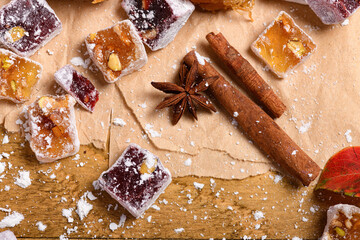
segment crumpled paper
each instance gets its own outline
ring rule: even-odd
[[[207,33],[221,31],[231,44],[256,68],[259,73],[279,95],[288,108],[284,115],[275,121],[298,143],[322,168],[330,156],[345,146],[356,145],[360,140],[360,108],[360,69],[356,66],[360,56],[358,33],[360,13],[351,17],[349,25],[325,26],[307,6],[279,1],[257,0],[253,15],[255,22],[249,22],[246,12],[242,15],[233,11],[210,13],[196,10],[171,44],[163,50],[152,52],[148,49],[149,62],[143,69],[126,77],[114,84],[106,84],[101,75],[91,63],[77,68],[94,83],[101,93],[100,100],[92,114],[87,112],[79,106],[77,110],[78,126],[81,144],[93,144],[99,148],[110,148],[110,165],[115,161],[130,142],[136,143],[158,155],[174,176],[196,175],[230,179],[235,178],[239,179],[266,172],[275,165],[245,136],[244,132],[238,128],[235,121],[214,101],[219,113],[212,113],[199,109],[199,122],[194,121],[189,114],[185,114],[176,126],[171,125],[171,111],[167,109],[155,111],[156,106],[166,95],[150,86],[150,81],[176,81],[181,60],[188,51],[195,49],[210,60],[225,77],[231,81],[231,75],[227,74],[226,68],[215,56],[205,39]],[[53,93],[59,91],[52,75],[57,69],[70,62],[73,57],[80,57],[89,63],[84,44],[84,39],[88,34],[110,26],[120,20],[128,18],[120,6],[120,1],[111,0],[93,6],[89,1],[48,1],[63,23],[63,32],[31,58],[43,64],[44,68],[43,76],[33,95],[33,99],[42,94]],[[295,20],[317,43],[318,49],[309,59],[285,79],[278,79],[250,50],[251,44],[282,9],[288,12]],[[22,106],[0,101],[0,122],[5,120],[5,128],[15,132],[17,115]],[[126,122],[126,126],[118,126],[111,123],[118,117]],[[48,54],[47,50],[54,52],[53,56]]]

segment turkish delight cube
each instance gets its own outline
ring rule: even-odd
[[[171,182],[171,175],[168,169],[164,168],[158,157],[157,157],[148,151],[135,144],[130,144],[120,157],[110,169],[102,173],[98,181],[99,185],[115,199],[136,218],[140,217],[156,200],[159,196]]]
[[[29,135],[27,135],[27,139],[29,140],[31,149],[35,154],[37,159],[42,163],[50,162],[74,155],[79,151],[80,144],[76,124],[74,106],[76,102],[74,98],[69,95],[62,96],[44,96],[39,98],[32,104],[26,108],[26,115],[29,131]]]
[[[66,65],[55,73],[55,79],[58,84],[67,92],[74,97],[77,102],[86,109],[92,113],[96,104],[99,99],[99,93],[93,84],[86,78],[78,72],[70,65]]]
[[[41,64],[38,63],[27,58],[21,57],[9,51],[4,49],[0,49],[0,99],[7,99],[12,101],[18,103],[24,102],[30,99],[31,93],[34,87],[39,80],[41,76],[42,68]]]
[[[133,24],[128,20],[124,20],[111,27],[89,35],[86,39],[86,46],[91,58],[103,74],[106,81],[112,83],[118,80],[122,77],[142,68],[147,63],[147,55],[143,44]]]
[[[306,0],[311,8],[321,20],[325,24],[335,24],[340,23],[347,19],[351,15],[359,8],[360,4],[358,0]]]
[[[330,207],[327,213],[327,224],[325,227],[324,232],[320,240],[355,240],[360,239],[360,208],[352,205],[342,204],[338,204]]]
[[[171,42],[172,42],[178,32],[186,22],[196,7],[188,0],[123,0],[121,4],[123,8],[137,29],[143,41],[151,50],[155,51],[164,48]]]
[[[5,231],[0,233],[0,239],[3,240],[17,240],[17,239],[13,232],[9,230],[7,230]]]
[[[45,0],[12,0],[11,2],[0,9],[0,43],[7,48],[22,56],[30,56],[61,32],[62,24],[54,12]]]
[[[262,59],[277,76],[281,78],[286,77],[288,73],[294,69],[308,58],[316,49],[316,45],[310,36],[307,35],[294,21],[287,13],[282,11],[276,18],[258,38],[251,46],[254,53]]]

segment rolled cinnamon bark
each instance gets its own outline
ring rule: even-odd
[[[206,37],[212,48],[221,60],[224,61],[227,66],[236,77],[235,80],[246,88],[246,90],[256,98],[263,105],[267,108],[272,116],[276,118],[280,117],[286,109],[286,107],[279,97],[275,93],[271,88],[257,72],[247,60],[241,56],[241,54],[233,47],[229,43],[224,36],[220,33],[216,35],[213,33],[209,33]]]
[[[226,110],[229,114],[235,118],[239,125],[245,132],[250,139],[256,144],[277,163],[284,169],[288,171],[292,175],[301,181],[306,186],[310,184],[318,175],[320,171],[319,167],[292,139],[277,125],[273,119],[251,100],[234,87],[219,73],[207,62],[194,52],[196,51],[191,51],[185,56],[184,61],[187,65],[191,66],[196,59],[199,62],[198,71],[202,77],[220,77],[207,89],[211,93]]]

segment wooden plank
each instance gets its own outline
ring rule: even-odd
[[[49,164],[39,164],[27,144],[23,145],[23,139],[17,134],[9,134],[11,142],[0,146],[0,152],[11,153],[9,159],[3,158],[1,162],[12,163],[12,168],[5,171],[5,176],[0,183],[0,207],[17,211],[25,216],[25,220],[11,230],[22,239],[44,239],[57,238],[68,231],[73,233],[65,235],[75,239],[98,238],[196,238],[200,239],[217,238],[240,238],[246,236],[260,239],[263,235],[270,239],[280,239],[298,237],[309,239],[317,239],[321,234],[325,224],[327,204],[319,202],[312,194],[313,186],[307,187],[300,187],[293,185],[286,176],[277,183],[273,182],[276,173],[271,172],[266,174],[241,180],[230,180],[203,178],[192,176],[179,178],[175,178],[172,183],[160,197],[156,204],[160,210],[152,208],[147,211],[144,218],[134,219],[106,193],[94,190],[92,183],[107,167],[108,162],[107,153],[88,146],[82,146],[77,161],[73,157]],[[93,201],[87,200],[93,205],[93,209],[83,221],[73,212],[74,223],[68,223],[66,218],[62,216],[62,209],[76,208],[76,203],[86,191],[90,191],[99,198]],[[24,189],[14,184],[14,180],[19,170],[28,170],[33,183]],[[109,227],[110,223],[118,224],[121,214],[128,216],[124,226],[112,232]],[[40,232],[35,225],[39,220],[48,226],[44,232]],[[254,216],[256,211],[261,211],[265,217],[256,220]],[[203,183],[204,187],[201,191],[194,187],[194,182]],[[6,212],[0,212],[0,219],[6,216]],[[0,140],[4,134],[4,130],[0,129]],[[9,191],[4,190],[5,185],[11,186]],[[62,197],[66,198],[67,202],[61,201]],[[215,181],[214,185],[209,183]]]

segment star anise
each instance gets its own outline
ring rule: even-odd
[[[198,62],[195,62],[189,70],[185,63],[182,64],[179,75],[179,85],[173,83],[163,82],[151,82],[153,87],[166,93],[175,94],[175,95],[167,97],[155,108],[158,109],[162,109],[166,107],[174,106],[173,125],[177,124],[187,108],[196,120],[198,119],[196,111],[197,109],[197,104],[209,110],[216,112],[215,108],[207,98],[207,97],[199,93],[209,89],[207,88],[219,78],[215,77],[206,78],[201,81],[197,83],[198,71]]]

